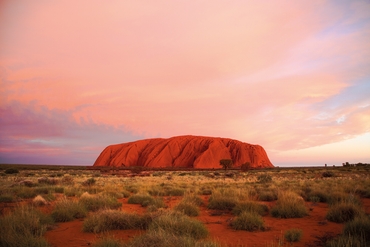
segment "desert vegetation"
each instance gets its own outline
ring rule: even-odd
[[[73,234],[80,234],[74,239],[85,239],[82,245],[135,247],[144,246],[211,246],[340,246],[370,246],[370,170],[368,166],[355,166],[308,168],[281,168],[254,170],[248,169],[237,170],[232,168],[215,170],[187,170],[179,171],[163,170],[147,171],[143,169],[112,170],[93,170],[82,167],[22,166],[0,165],[0,246],[65,246],[69,237],[65,229],[73,229]]]

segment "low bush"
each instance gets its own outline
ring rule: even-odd
[[[290,229],[286,231],[285,230],[284,236],[285,240],[291,243],[300,241],[301,238],[303,233],[301,229],[297,229],[294,228]]]
[[[4,173],[7,174],[15,174],[19,173],[19,170],[15,168],[9,168],[5,170]]]
[[[51,213],[51,217],[57,222],[63,222],[72,221],[72,220],[85,217],[87,214],[87,209],[79,202],[66,199],[63,199],[57,202],[56,202],[55,206],[52,212]]]
[[[32,247],[46,247],[50,245],[47,242],[42,236],[46,232],[47,228],[53,224],[53,222],[51,218],[43,214],[39,211],[31,207],[20,207],[13,212],[2,217],[0,217],[0,246],[19,247],[29,246]]]
[[[264,222],[262,218],[258,213],[254,212],[246,212],[244,211],[238,216],[233,219],[230,224],[231,227],[236,230],[241,230],[252,231],[263,230],[265,229]]]
[[[208,231],[206,227],[199,221],[191,218],[183,214],[174,212],[168,212],[154,219],[152,223],[150,224],[149,229],[151,231],[157,231],[162,230],[170,234],[178,236],[183,236],[190,237],[196,239],[200,239],[204,238],[208,236]]]
[[[326,171],[322,173],[322,177],[326,178],[327,177],[334,177],[334,173],[330,171]]]
[[[363,211],[361,207],[358,205],[351,203],[343,202],[341,203],[335,204],[330,207],[327,213],[326,218],[330,221],[334,222],[339,223],[347,222],[354,219],[355,217],[363,215]]]
[[[252,201],[249,201],[245,202],[241,202],[237,203],[235,207],[233,208],[232,213],[235,215],[239,215],[243,212],[253,212],[257,213],[262,216],[267,214],[268,212],[268,206],[264,204],[262,204]]]
[[[281,192],[278,197],[276,204],[272,207],[271,211],[271,215],[274,217],[279,218],[300,218],[305,216],[308,215],[308,211],[306,207],[303,199],[295,193],[290,191],[284,191],[286,192]]]
[[[59,183],[59,179],[52,178],[42,177],[43,178],[39,178],[38,181],[39,185],[40,184],[55,185]]]
[[[147,229],[149,225],[152,220],[148,215],[143,215],[133,214],[115,210],[108,209],[101,211],[97,212],[89,216],[84,220],[83,227],[83,232],[92,232],[97,233],[104,232],[110,230],[116,230],[137,229],[143,229],[141,230]]]

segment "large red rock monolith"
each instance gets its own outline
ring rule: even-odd
[[[225,138],[196,136],[179,136],[166,139],[158,138],[141,140],[132,142],[113,145],[106,147],[95,161],[94,166],[128,167],[133,166],[140,166],[158,168],[170,167],[179,168],[221,168],[219,163],[221,159],[233,159],[233,167],[239,167],[246,162],[250,162],[252,168],[265,168],[274,167],[268,158],[266,153],[263,147]]]

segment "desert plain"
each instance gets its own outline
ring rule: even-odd
[[[279,168],[253,169],[243,171],[239,169],[196,169],[153,169],[94,167],[12,165],[0,165],[0,246],[7,246],[200,246],[236,246],[240,247],[279,246],[369,246],[370,184],[370,169],[369,165],[359,166]]]

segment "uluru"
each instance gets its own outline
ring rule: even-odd
[[[255,145],[227,138],[195,136],[188,135],[173,137],[167,139],[161,138],[146,139],[120,144],[110,145],[103,150],[95,162],[93,166],[128,167],[135,166],[139,166],[151,168],[184,168],[207,169],[220,169],[220,159],[231,159],[235,168],[241,167],[242,164],[249,162],[251,168],[269,168],[274,167],[270,161],[263,147],[259,145]]]

